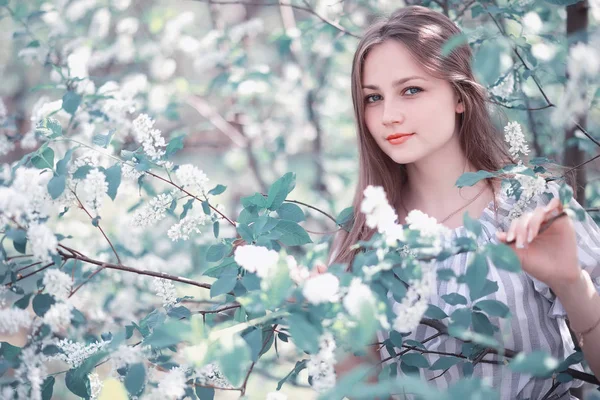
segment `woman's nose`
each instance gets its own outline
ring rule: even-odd
[[[399,109],[398,105],[388,104],[384,106],[382,117],[382,125],[388,125],[401,123],[405,120],[404,113]]]

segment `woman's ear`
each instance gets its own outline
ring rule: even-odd
[[[459,97],[458,100],[456,107],[456,113],[463,113],[464,111],[464,101],[463,103],[462,98]]]

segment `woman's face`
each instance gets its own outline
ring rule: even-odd
[[[382,150],[396,163],[403,164],[413,163],[436,152],[452,140],[457,140],[457,114],[465,111],[449,82],[430,76],[420,64],[413,59],[405,45],[396,40],[388,40],[371,48],[365,60],[362,79],[365,119],[368,130]],[[403,138],[393,139],[393,134],[411,134]]]

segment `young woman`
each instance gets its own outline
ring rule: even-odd
[[[555,198],[549,201],[545,195],[536,196],[516,219],[508,219],[509,211],[516,200],[505,196],[497,179],[489,179],[461,190],[454,184],[464,172],[483,170],[494,171],[514,162],[489,116],[486,91],[474,78],[470,63],[472,54],[468,45],[460,45],[445,56],[440,55],[443,45],[461,31],[444,15],[423,7],[414,6],[401,9],[370,27],[359,42],[354,58],[352,73],[352,90],[359,146],[359,178],[353,202],[354,220],[350,232],[341,231],[335,238],[329,263],[351,263],[357,251],[348,248],[359,240],[367,240],[374,232],[366,226],[364,215],[359,212],[364,190],[368,185],[382,186],[396,210],[399,223],[403,223],[409,209],[419,209],[450,229],[453,237],[467,233],[462,224],[464,212],[483,223],[484,233],[478,242],[508,242],[520,258],[524,272],[519,274],[492,268],[487,278],[498,283],[498,291],[483,298],[506,302],[513,316],[510,329],[501,340],[506,348],[527,353],[542,349],[560,360],[572,353],[574,346],[565,319],[582,342],[583,354],[596,376],[600,376],[600,298],[597,287],[600,282],[600,230],[588,214],[583,222],[564,217],[555,220],[544,233],[539,233],[541,224],[562,210],[558,195],[558,185],[550,182],[549,187]],[[552,386],[552,379],[536,379],[528,375],[513,373],[508,367],[487,362],[499,358],[488,354],[474,369],[474,376],[487,378],[503,399],[541,399]],[[437,281],[437,294],[429,300],[450,315],[455,308],[444,302],[440,297],[449,292],[457,292],[469,298],[466,285],[451,281]],[[462,376],[461,368],[453,367],[439,377],[440,371],[421,370],[426,379],[443,390]],[[426,347],[432,351],[460,354],[462,342],[446,335],[427,341]],[[435,268],[452,268],[457,275],[465,273],[467,254],[460,254],[439,263]],[[562,384],[552,392],[551,399],[569,399],[569,388],[581,384],[574,381]],[[421,341],[437,332],[433,328],[421,325],[407,337]],[[428,354],[431,364],[439,356]],[[389,357],[384,347],[379,356]],[[581,207],[572,199],[570,206]]]

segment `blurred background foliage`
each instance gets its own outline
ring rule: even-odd
[[[579,41],[592,43],[587,61],[599,65],[597,31],[600,14],[598,1],[539,0],[535,1],[426,1],[360,0],[248,1],[61,0],[43,1],[0,0],[0,93],[14,129],[0,129],[0,163],[12,163],[40,145],[35,136],[35,125],[50,103],[61,99],[65,89],[57,64],[66,66],[70,84],[90,99],[119,92],[116,101],[86,110],[88,119],[104,119],[101,132],[96,125],[58,113],[53,116],[69,125],[71,134],[91,141],[94,135],[111,133],[113,152],[131,148],[129,108],[152,115],[166,139],[182,137],[184,145],[174,161],[179,164],[194,163],[214,181],[228,185],[221,201],[232,216],[241,210],[240,198],[256,191],[265,193],[271,182],[290,170],[298,175],[292,198],[313,205],[335,216],[351,204],[357,173],[357,150],[350,89],[350,72],[353,52],[362,31],[377,18],[405,5],[420,4],[443,12],[459,24],[474,52],[474,67],[481,82],[488,87],[495,107],[491,110],[500,128],[506,120],[521,121],[535,156],[545,156],[572,167],[598,155],[598,147],[582,133],[582,129],[600,139],[599,79],[591,79],[577,86],[589,104],[577,117],[578,126],[563,125],[559,115],[569,115],[571,103],[560,102],[567,97],[569,50]],[[275,368],[262,359],[249,383],[250,398],[263,398],[292,367],[285,360],[285,343]],[[304,225],[316,244],[312,258],[325,257],[330,236],[338,227],[317,211],[304,208],[307,219]],[[592,208],[600,203],[598,162],[591,162],[578,170],[578,202]],[[190,263],[191,274],[205,271],[203,250],[210,235],[205,235],[180,246],[194,246],[193,258],[178,265]],[[282,389],[293,399],[315,397],[304,377]],[[118,398],[124,389],[115,381],[107,381],[101,398]],[[127,237],[128,229],[113,221],[106,225],[116,236]],[[219,392],[216,398],[236,398],[238,393]],[[88,223],[81,227],[83,239],[93,227]],[[176,252],[169,244],[161,249]],[[232,236],[232,232],[221,232],[222,237]]]

